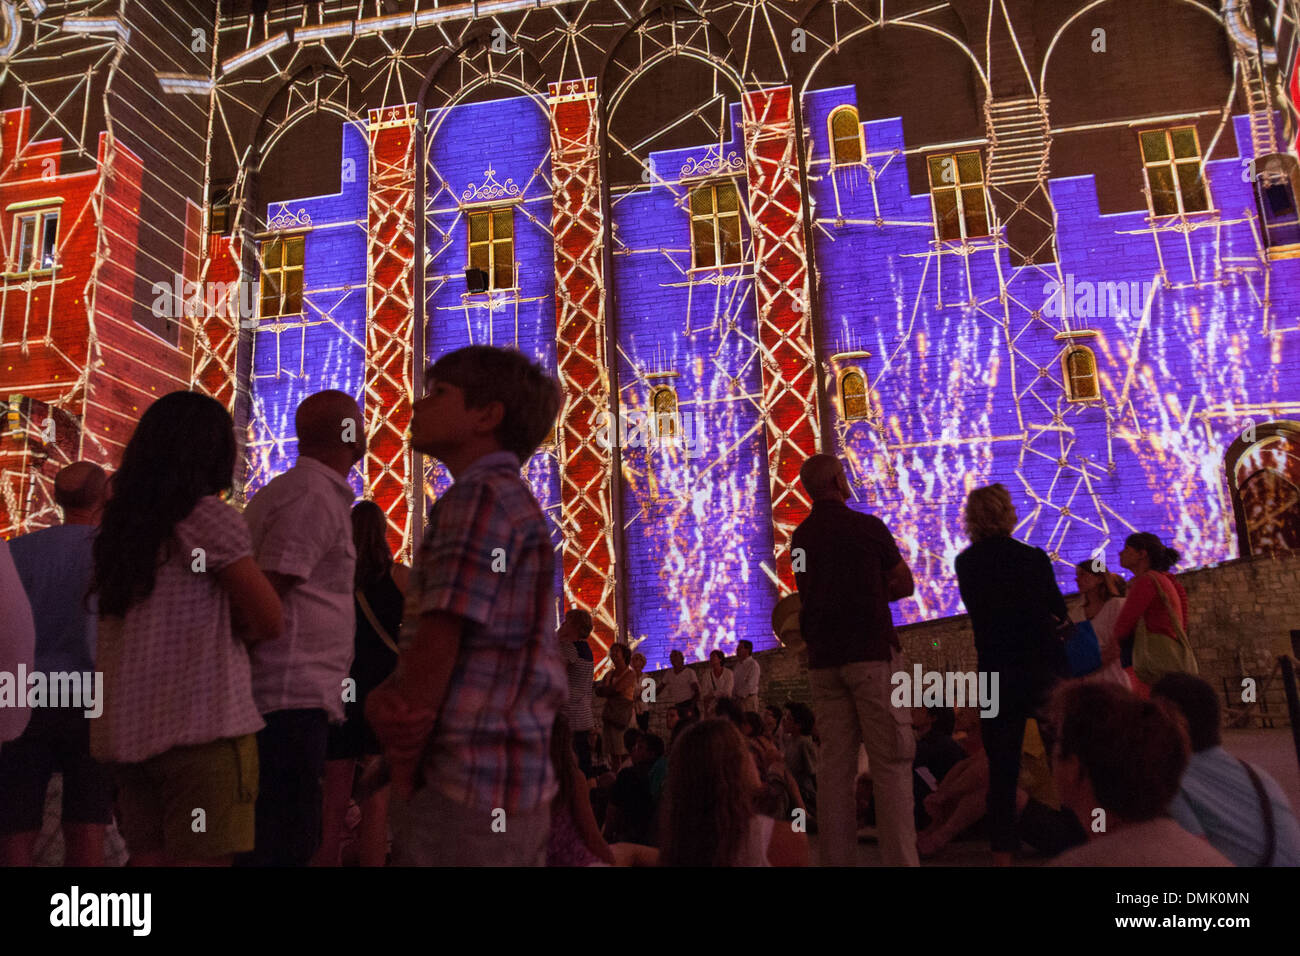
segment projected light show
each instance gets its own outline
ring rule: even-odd
[[[1255,43],[1226,28],[1217,3],[1127,0],[1010,15],[998,33],[963,8],[735,0],[632,10],[615,1],[499,3],[495,13],[421,1],[393,15],[374,3],[220,5],[202,44],[178,15],[100,0],[75,0],[41,13],[11,2],[27,44],[5,46],[0,149],[0,234],[7,266],[0,295],[0,367],[8,409],[0,487],[6,537],[52,522],[51,476],[77,456],[114,465],[141,411],[166,391],[189,387],[215,397],[235,416],[242,447],[234,501],[242,505],[295,460],[294,409],[310,393],[335,388],[359,401],[369,448],[349,483],[383,509],[393,552],[408,563],[450,474],[409,448],[408,429],[428,364],[467,344],[514,347],[552,372],[565,393],[557,427],[522,470],[549,526],[555,553],[554,617],[576,606],[594,615],[598,665],[617,638],[662,667],[674,649],[696,662],[745,640],[773,648],[772,608],[795,587],[789,537],[811,506],[797,476],[804,459],[826,450],[845,462],[854,508],[883,519],[915,575],[916,594],[892,605],[898,625],[962,614],[952,561],[969,544],[961,508],[974,487],[1007,486],[1020,518],[1014,536],[1049,553],[1063,592],[1085,558],[1113,567],[1129,533],[1151,531],[1180,551],[1186,568],[1300,546],[1300,260],[1294,110],[1279,90],[1295,64],[1276,50],[1265,80]],[[1143,68],[1143,44],[1164,44],[1172,61],[1210,64],[1191,85]],[[1115,70],[1078,87],[1099,56]]]

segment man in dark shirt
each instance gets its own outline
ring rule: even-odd
[[[810,516],[793,532],[792,560],[801,601],[800,626],[809,654],[809,674],[817,723],[822,742],[819,787],[820,860],[823,865],[854,865],[856,858],[855,786],[859,748],[865,743],[870,762],[883,862],[887,865],[918,865],[911,779],[915,746],[909,709],[891,707],[892,675],[902,668],[899,642],[893,626],[889,603],[911,595],[915,589],[911,573],[887,527],[878,518],[851,510],[846,503],[851,494],[841,463],[831,455],[816,455],[805,461],[799,477],[814,504]]]
[[[619,772],[609,796],[606,831],[608,841],[654,846],[654,824],[656,800],[651,783],[651,772],[658,758],[663,755],[662,739],[637,732],[637,738],[630,748],[631,764]]]
[[[113,787],[109,770],[91,757],[87,711],[80,707],[36,708],[24,734],[0,748],[0,866],[31,866],[44,816],[46,792],[53,772],[62,773],[62,823],[66,866],[102,867],[104,834],[112,818]],[[96,620],[86,598],[93,571],[92,544],[108,492],[108,477],[99,465],[81,460],[64,467],[54,479],[54,497],[62,511],[64,523],[12,539],[9,548],[31,606],[36,626],[34,670],[46,674],[81,674],[89,682],[94,671]]]

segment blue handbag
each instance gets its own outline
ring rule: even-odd
[[[1081,677],[1099,670],[1102,665],[1101,653],[1098,638],[1090,621],[1085,621],[1074,624],[1074,634],[1064,642],[1071,677]]]

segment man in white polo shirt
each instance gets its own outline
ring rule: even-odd
[[[254,699],[267,725],[258,734],[259,773],[255,849],[240,859],[241,866],[305,866],[314,855],[320,840],[328,723],[343,720],[343,685],[354,657],[354,589],[355,557],[350,516],[354,493],[346,477],[365,452],[364,424],[358,404],[345,393],[330,390],[307,397],[294,414],[299,456],[293,468],[269,482],[251,501],[245,511],[258,564],[281,596],[285,627],[280,639],[258,643],[250,650]]]
[[[734,669],[734,695],[739,701],[743,712],[758,712],[759,704],[760,666],[753,656],[752,642],[746,638],[737,643],[737,662]]]
[[[659,689],[659,699],[666,705],[670,707],[693,700],[698,701],[700,697],[700,687],[698,678],[694,670],[685,666],[684,656],[680,650],[673,650],[670,654],[671,670],[665,673]]]

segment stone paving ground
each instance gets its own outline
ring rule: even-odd
[[[1300,808],[1300,766],[1289,727],[1278,729],[1224,730],[1224,745],[1231,753],[1264,769],[1282,785],[1293,808]],[[58,812],[61,796],[61,778],[55,774],[47,799],[45,824],[37,848],[38,866],[57,866],[62,862],[63,847],[58,828]],[[932,859],[926,860],[923,865],[945,867],[976,867],[990,865],[987,843],[979,839],[953,842]],[[125,846],[114,827],[106,837],[106,861],[113,866],[124,865],[126,858]],[[859,866],[881,866],[879,850],[874,840],[862,840],[858,848]],[[1026,857],[1016,861],[1019,866],[1039,866],[1047,861],[1041,857]],[[816,858],[816,836],[811,838],[814,862]]]

